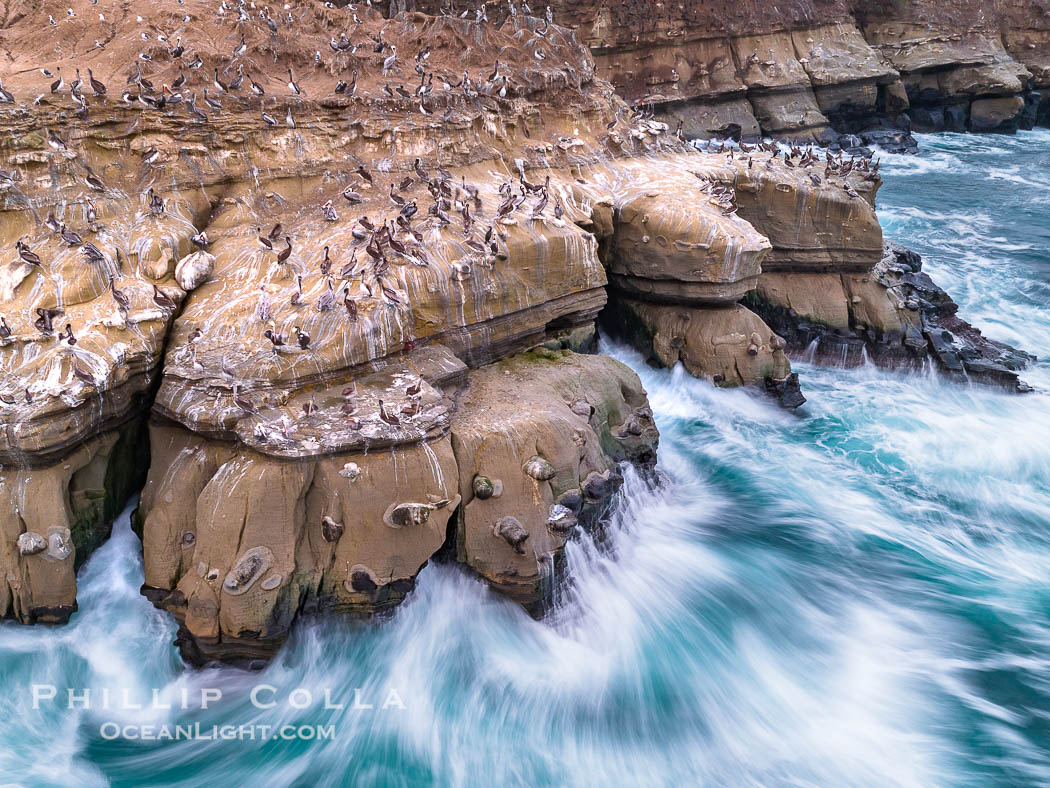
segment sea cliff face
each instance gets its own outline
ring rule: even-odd
[[[408,10],[388,19],[376,9],[298,5],[294,10],[194,9],[166,0],[133,8],[84,0],[65,10],[8,5],[0,40],[6,60],[0,116],[0,317],[0,495],[0,615],[24,622],[64,622],[76,608],[75,568],[105,537],[114,513],[139,488],[146,596],[179,620],[181,652],[191,661],[250,661],[271,656],[301,613],[375,614],[405,599],[420,568],[437,555],[459,561],[499,591],[541,614],[573,530],[599,522],[621,481],[620,463],[653,469],[659,437],[638,376],[611,358],[594,355],[595,324],[633,341],[658,365],[676,364],[718,385],[762,387],[790,408],[804,401],[785,352],[816,341],[823,349],[858,348],[896,365],[934,359],[1015,388],[1022,359],[997,346],[975,356],[974,339],[908,253],[885,249],[875,209],[879,167],[867,158],[766,145],[696,150],[667,124],[632,111],[605,78],[629,72],[592,43],[598,17],[575,30],[521,14],[498,22]],[[736,99],[776,132],[807,140],[827,126],[820,103],[797,128],[782,109],[792,91],[819,96],[802,60],[786,58],[796,32],[779,31],[773,70],[756,62]],[[906,83],[842,16],[844,27],[820,40],[854,47],[865,64],[849,91]],[[638,101],[632,82],[620,82],[625,98]]]
[[[906,146],[907,140],[888,130],[1006,132],[1046,123],[1050,114],[1050,9],[1045,0],[1001,0],[997,2],[902,0],[791,0],[779,4],[748,0],[736,3],[690,2],[658,5],[637,0],[625,2],[554,2],[551,6],[558,23],[572,27],[593,54],[598,75],[609,80],[629,103],[651,106],[673,128],[680,122],[687,137],[726,135],[752,141],[763,135],[830,144],[842,134],[859,134],[861,140]],[[437,10],[445,4],[429,0],[416,4]]]

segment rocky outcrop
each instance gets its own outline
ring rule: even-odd
[[[606,358],[573,355],[570,351],[541,349],[485,367],[472,374],[452,424],[452,444],[459,467],[459,492],[462,501],[452,538],[456,557],[497,589],[537,612],[550,597],[549,592],[559,574],[562,547],[578,526],[597,523],[623,479],[616,468],[625,461],[647,470],[655,466],[658,435],[644,391],[634,373]]]
[[[901,82],[909,103],[908,115],[914,128],[919,131],[1016,131],[1025,105],[1023,94],[1031,78],[1030,72],[1007,53],[996,30],[960,29],[957,19],[936,25],[917,19],[904,18],[870,23],[865,29],[868,39],[901,74]]]
[[[142,418],[155,391],[166,333],[184,293],[173,278],[177,260],[190,251],[194,216],[203,203],[198,197],[172,201],[166,212],[151,211],[148,203],[98,179],[107,159],[105,134],[91,143],[101,152],[89,167],[72,148],[72,141],[55,132],[45,131],[26,112],[2,109],[6,132],[3,147],[7,169],[0,176],[0,347],[0,418],[0,489],[7,503],[0,515],[0,568],[5,578],[0,597],[0,615],[24,622],[65,620],[76,609],[74,570],[109,533],[110,522],[144,480],[146,447]]]
[[[562,549],[575,530],[600,520],[620,482],[619,464],[653,467],[658,434],[636,375],[610,359],[593,356],[596,318],[664,366],[677,363],[718,385],[763,387],[791,408],[803,401],[785,353],[810,321],[846,338],[873,335],[888,348],[922,336],[939,359],[1007,366],[990,342],[970,353],[955,338],[973,339],[943,310],[913,317],[909,299],[941,303],[930,282],[885,266],[873,201],[879,175],[870,161],[763,147],[699,152],[663,124],[631,111],[602,78],[572,29],[517,15],[498,23],[408,11],[388,20],[375,8],[342,9],[315,3],[242,17],[219,10],[189,14],[180,0],[163,0],[135,11],[81,0],[52,26],[43,7],[6,16],[0,42],[11,63],[1,105],[0,330],[0,488],[11,506],[0,522],[0,614],[24,621],[62,621],[75,609],[74,568],[107,533],[108,523],[146,475],[147,413],[149,468],[135,522],[143,537],[146,595],[180,621],[180,648],[188,660],[250,662],[271,656],[301,613],[375,614],[404,600],[421,568],[436,555],[451,556],[500,592],[540,614],[560,573]],[[802,28],[749,30],[736,8],[707,60],[695,59],[684,85],[697,95],[716,96],[722,85],[765,126],[801,139],[824,138],[827,117],[865,111],[897,79],[839,15]]]
[[[749,169],[721,156],[699,157],[680,153],[655,161],[631,161],[586,169],[573,185],[572,204],[588,217],[581,222],[595,233],[610,275],[610,304],[603,314],[602,324],[610,333],[629,340],[665,367],[682,361],[691,374],[724,386],[752,385],[790,392],[780,400],[791,408],[804,402],[783,350],[783,342],[755,315],[737,302],[756,286],[771,245],[768,238],[736,213],[736,187],[751,188]],[[770,166],[782,170],[767,157]]]
[[[462,561],[533,609],[544,596],[538,567],[554,563],[575,521],[592,521],[615,488],[617,462],[653,465],[656,435],[637,379],[610,359],[544,361],[535,373],[534,409],[560,413],[559,427],[517,464],[527,469],[533,455],[557,469],[557,480],[510,476],[504,465],[526,447],[510,442],[490,456],[504,425],[484,420],[486,396],[470,394],[474,414],[459,410],[457,394],[494,388],[468,372],[539,344],[582,350],[594,345],[593,321],[606,301],[606,275],[593,234],[578,225],[560,197],[580,165],[682,146],[677,139],[632,120],[567,31],[533,20],[496,27],[414,13],[397,21],[311,4],[295,21],[295,47],[279,46],[284,17],[186,16],[180,2],[160,2],[145,10],[152,30],[179,30],[175,40],[141,36],[136,17],[84,2],[54,27],[41,9],[11,22],[0,40],[18,66],[4,83],[4,195],[3,398],[2,480],[14,503],[3,527],[4,613],[26,621],[61,621],[74,607],[73,571],[144,473],[142,416],[150,408],[150,473],[137,520],[143,532],[147,595],[180,619],[183,653],[195,660],[265,658],[282,641],[300,609],[374,612],[403,600],[421,566],[445,544],[451,520],[463,533]],[[507,491],[487,504],[459,474],[473,441]],[[81,54],[67,43],[95,37],[107,44]],[[56,89],[40,84],[39,65],[49,69]],[[48,513],[22,501],[36,490]],[[453,417],[462,425],[460,446],[454,449]],[[493,72],[493,50],[508,58]]]
[[[1047,121],[1049,102],[1044,96],[1050,62],[1050,16],[1041,0],[1004,0],[991,4],[970,0],[878,2],[871,0],[799,0],[785,3],[685,4],[658,6],[637,0],[621,3],[553,2],[554,19],[575,29],[594,54],[597,69],[630,103],[655,107],[661,119],[680,127],[688,137],[731,136],[753,142],[760,135],[837,144],[838,134],[860,135],[861,141],[908,150],[908,138],[886,133],[887,126],[924,131],[1011,131]],[[408,4],[435,10],[445,5],[441,0],[418,0]]]
[[[956,315],[959,307],[921,269],[921,258],[913,252],[888,244],[878,264],[870,271],[862,273],[795,275],[763,275],[760,287],[748,296],[747,304],[759,314],[788,342],[788,349],[811,360],[843,366],[857,366],[869,360],[887,367],[918,368],[931,361],[949,378],[997,385],[1022,394],[1031,389],[1018,375],[1033,358],[1029,354],[982,336],[980,331]]]
[[[1014,59],[1025,67],[1032,76],[1028,85],[1029,91],[1025,95],[1025,108],[1019,125],[1026,126],[1031,123],[1050,126],[1050,9],[1046,5],[1024,0],[1009,0],[1002,3],[1003,13],[999,27],[1005,49]]]
[[[5,468],[0,475],[0,567],[4,574],[0,589],[0,617],[14,619],[22,623],[65,623],[76,608],[76,571],[87,556],[108,537],[110,525],[128,497],[142,486],[146,467],[144,426],[138,418],[87,440],[57,463],[36,467]]]
[[[579,524],[597,521],[619,484],[618,462],[631,462],[644,469],[654,466],[658,434],[637,376],[613,359],[542,348],[470,371],[447,351],[442,364],[428,364],[413,355],[357,382],[355,398],[360,437],[335,446],[330,439],[345,427],[347,398],[337,391],[313,395],[318,409],[295,419],[282,434],[254,442],[218,440],[158,419],[151,425],[152,469],[138,514],[143,532],[146,595],[181,622],[179,644],[186,659],[198,663],[215,659],[248,663],[271,656],[300,612],[371,614],[398,604],[413,587],[416,574],[448,540],[455,556],[495,588],[537,612],[549,596],[565,543]],[[328,444],[311,448],[320,433],[329,437]],[[262,412],[249,418],[258,425],[269,417]],[[384,401],[384,412],[373,406],[376,396]]]

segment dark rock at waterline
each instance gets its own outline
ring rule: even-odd
[[[1028,91],[1023,95],[1024,103],[1024,107],[1017,121],[1018,128],[1024,130],[1031,130],[1041,122],[1039,117],[1040,111],[1040,107],[1043,102],[1043,95],[1038,91]]]
[[[1035,356],[1006,344],[984,337],[980,330],[953,314],[943,317],[934,312],[924,313],[922,317],[923,332],[930,345],[930,354],[951,377],[1000,386],[1019,393],[1027,393],[1033,389],[1018,377],[1019,371],[1035,360]]]
[[[74,612],[78,609],[76,604],[71,605],[38,606],[30,609],[27,617],[28,623],[35,624],[42,624],[63,625],[67,623]]]
[[[958,306],[947,292],[940,287],[925,273],[920,271],[922,258],[915,252],[891,245],[888,251],[901,268],[908,267],[899,277],[897,285],[907,297],[917,303],[920,314],[921,331],[928,343],[931,354],[949,374],[1003,386],[1023,392],[1031,389],[1018,378],[1018,372],[1036,358],[1030,354],[1009,345],[983,337],[981,331],[958,316]]]
[[[244,631],[236,638],[224,638],[221,644],[212,640],[195,636],[181,622],[173,644],[177,649],[181,658],[187,665],[197,668],[237,667],[244,670],[257,671],[263,669],[276,654],[284,640],[266,639],[259,637],[260,633],[253,631]]]
[[[1050,126],[1050,90],[1039,92],[1033,92],[1033,96],[1037,97],[1035,100],[1035,125],[1044,126]]]
[[[570,489],[560,495],[556,500],[556,504],[566,507],[575,514],[579,514],[583,507],[584,501],[582,490],[577,489]]]
[[[799,407],[807,401],[802,393],[797,373],[791,373],[786,379],[777,381],[771,378],[766,380],[766,391],[776,398],[781,406],[788,409],[794,409]]]
[[[862,131],[858,135],[865,146],[875,146],[889,153],[902,154],[912,154],[918,152],[918,143],[908,130],[896,128],[873,128]]]
[[[794,355],[806,354],[819,363],[850,368],[863,365],[865,357],[865,340],[855,332],[843,327],[833,327],[800,315],[791,308],[766,302],[759,297],[757,291],[753,291],[744,299],[744,303],[764,320],[771,329],[785,341],[787,350]],[[778,388],[766,381],[766,390],[779,397]]]
[[[886,247],[887,252],[893,255],[896,264],[912,272],[920,272],[922,265],[921,256],[912,250],[887,242]]]
[[[951,132],[962,133],[967,130],[967,111],[965,107],[956,105],[943,108],[944,131]]]
[[[924,272],[907,271],[900,275],[899,282],[903,289],[916,300],[921,310],[925,313],[931,313],[941,316],[953,315],[957,312],[958,306],[945,291],[941,288]]]
[[[958,306],[944,290],[937,286],[926,273],[916,272],[900,275],[900,286],[905,293],[916,300],[919,306],[921,331],[928,344],[928,353],[950,377],[999,386],[1021,393],[1031,391],[1031,386],[1019,379],[1018,372],[1035,360],[1035,356],[1006,344],[984,337],[980,330],[958,316]]]
[[[745,303],[785,340],[790,351],[821,363],[845,367],[859,366],[867,361],[890,368],[916,368],[929,358],[950,378],[999,386],[1018,392],[1031,391],[1017,375],[1034,357],[1026,352],[984,337],[979,330],[958,316],[958,304],[922,270],[922,259],[915,251],[887,243],[882,258],[869,274],[876,285],[884,289],[901,316],[897,329],[877,328],[859,322],[857,308],[863,312],[864,301],[854,299],[850,306],[849,326],[824,324],[785,305],[766,302],[756,290],[748,294]]]
[[[941,132],[945,130],[945,121],[944,112],[941,107],[929,107],[913,106],[909,113],[913,124],[913,128],[918,132],[929,133]]]
[[[841,151],[846,155],[858,158],[870,158],[873,154],[873,150],[869,147],[865,146],[864,140],[859,136],[855,134],[841,134],[830,147],[834,151]]]

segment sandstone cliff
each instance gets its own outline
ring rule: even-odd
[[[677,363],[720,386],[763,386],[790,408],[803,401],[785,353],[807,318],[838,336],[902,348],[914,361],[931,351],[908,333],[914,322],[886,266],[874,202],[879,176],[871,161],[768,146],[697,151],[662,123],[629,110],[570,29],[520,14],[501,22],[410,12],[388,19],[372,8],[218,6],[204,10],[165,0],[131,10],[114,0],[80,0],[69,7],[7,4],[3,25],[0,265],[0,487],[9,504],[0,512],[0,616],[60,623],[75,610],[75,567],[106,535],[112,516],[147,477],[136,519],[143,538],[146,596],[178,618],[187,659],[250,661],[271,655],[301,612],[376,613],[402,601],[426,561],[445,553],[535,613],[543,610],[567,538],[602,517],[619,483],[619,463],[653,468],[658,435],[637,376],[611,359],[592,356],[596,318],[665,365]],[[758,72],[750,78],[761,95],[783,96],[785,85]]]
[[[864,140],[899,144],[899,137],[885,132],[887,126],[924,131],[1011,131],[1050,119],[1050,7],[1045,0],[948,0],[942,3],[925,0],[791,0],[782,3],[693,0],[676,4],[655,4],[637,0],[610,2],[552,2],[556,22],[574,28],[593,53],[598,74],[609,80],[629,102],[653,106],[672,125],[679,123],[690,138],[729,135],[752,140],[763,134],[806,141],[833,142],[839,134],[863,132]],[[407,7],[448,8],[447,0],[409,0]]]

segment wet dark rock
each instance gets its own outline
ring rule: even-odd
[[[913,106],[910,112],[910,116],[915,130],[924,133],[941,132],[945,130],[945,118],[943,109],[940,107],[933,107]]]
[[[1024,107],[1017,121],[1018,129],[1030,130],[1040,123],[1040,106],[1043,101],[1043,95],[1038,91],[1027,91],[1024,95]]]
[[[983,336],[980,330],[954,315],[942,317],[933,312],[923,314],[923,332],[930,344],[933,356],[950,376],[972,381],[1000,386],[1019,393],[1026,393],[1032,390],[1030,386],[1019,378],[1019,371],[1037,358],[1034,356],[1004,343],[989,339]]]
[[[875,146],[890,153],[903,154],[917,153],[918,149],[918,143],[908,130],[889,128],[874,128],[862,131],[858,134],[866,146]]]
[[[983,336],[979,330],[958,316],[958,304],[922,270],[922,259],[915,251],[887,243],[882,260],[870,273],[875,282],[885,288],[912,317],[902,321],[900,330],[882,333],[857,323],[851,313],[850,325],[833,327],[801,317],[791,309],[765,302],[754,292],[745,301],[787,344],[792,353],[803,353],[820,362],[838,366],[857,366],[869,360],[884,367],[917,368],[929,357],[951,378],[999,386],[1018,392],[1029,391],[1029,386],[1018,378],[1018,372],[1034,359],[1030,354]],[[794,395],[772,382],[766,384],[771,394],[794,401]]]
[[[956,105],[943,108],[943,112],[944,130],[948,132],[965,132],[967,128],[968,113],[966,108],[962,106]]]
[[[556,503],[565,507],[578,514],[583,506],[584,501],[582,492],[576,488],[563,493],[556,499]]]
[[[555,531],[563,533],[570,531],[577,526],[579,522],[575,513],[567,507],[559,504],[554,504],[551,508],[547,521],[548,527]]]
[[[906,272],[900,276],[900,284],[905,288],[905,292],[915,297],[920,308],[925,312],[941,316],[953,315],[957,312],[958,306],[945,291],[936,284],[928,274],[921,272]]]
[[[608,470],[602,473],[592,472],[583,480],[582,489],[585,499],[595,502],[601,502],[610,497],[623,483],[623,477],[614,471]]]
[[[329,516],[325,515],[322,519],[322,535],[325,541],[329,543],[333,543],[338,541],[344,533],[344,527],[342,523],[338,523]]]
[[[514,550],[520,554],[524,553],[523,543],[529,538],[529,533],[518,519],[511,516],[507,516],[499,520],[496,524],[493,531],[495,535],[503,538]]]
[[[924,352],[928,349],[928,344],[921,330],[917,327],[913,326],[909,326],[905,333],[904,342],[907,347],[917,352]]]
[[[912,250],[890,243],[886,245],[887,251],[893,255],[896,264],[912,272],[917,272],[921,270],[922,265],[921,256]]]
[[[776,398],[781,406],[788,409],[796,409],[806,402],[806,397],[802,394],[797,373],[791,373],[785,380],[766,379],[766,391]]]
[[[1039,96],[1036,100],[1035,115],[1035,124],[1042,126],[1050,126],[1050,90],[1044,90],[1040,92],[1029,95]]]
[[[909,301],[914,299],[920,313],[921,338],[916,330],[907,332],[904,339],[905,345],[916,350],[927,350],[949,376],[1000,386],[1022,393],[1030,390],[1030,386],[1018,378],[1018,372],[1036,358],[1032,355],[1008,345],[984,337],[981,331],[958,316],[958,304],[921,269],[921,259],[917,253],[892,246],[888,251],[902,268],[906,262],[909,269],[899,275],[898,285]]]
[[[77,609],[77,605],[38,606],[30,609],[28,615],[28,623],[38,623],[58,625],[62,625],[67,623],[72,615]]]
[[[394,592],[401,595],[406,595],[414,589],[415,583],[414,579],[410,578],[403,578],[394,580],[389,584],[389,588]]]

